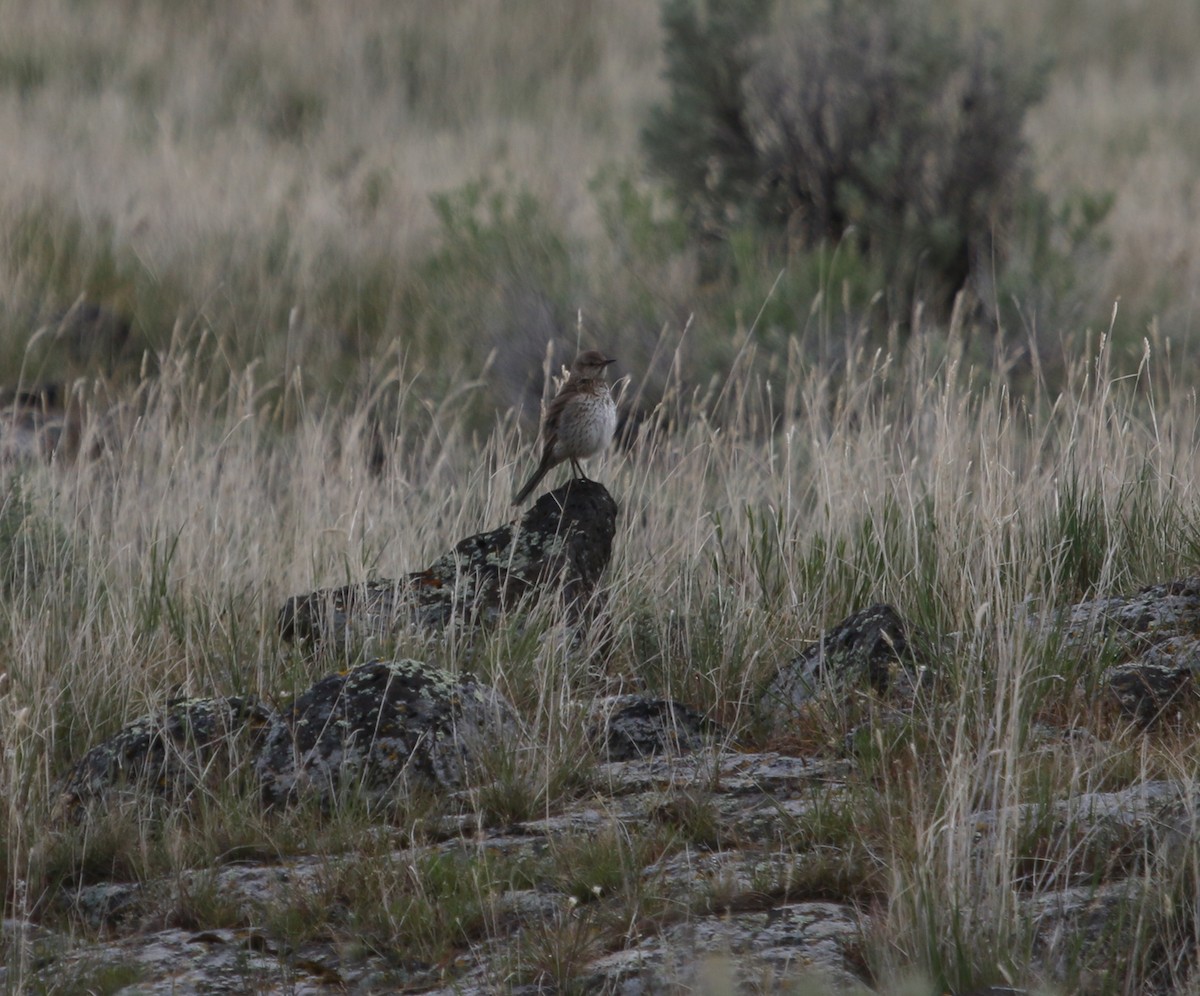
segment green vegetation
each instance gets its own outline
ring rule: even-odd
[[[102,934],[70,890],[113,882],[140,885],[129,923],[247,932],[284,952],[326,944],[348,963],[381,962],[395,987],[498,942],[508,950],[505,980],[570,988],[594,958],[711,914],[814,898],[867,911],[855,964],[879,991],[960,991],[1006,979],[1082,992],[1194,991],[1199,853],[1194,832],[1137,833],[1058,819],[1059,800],[1171,778],[1193,799],[1200,773],[1194,705],[1144,734],[1100,696],[1109,653],[1027,625],[1030,615],[1193,572],[1200,547],[1200,433],[1193,377],[1200,242],[1195,4],[1177,0],[1137,13],[1123,0],[1028,2],[736,2],[521,2],[496,19],[476,0],[442,4],[277,5],[271,16],[235,5],[12,0],[0,44],[0,383],[5,401],[60,383],[83,423],[76,456],[0,466],[0,879],[4,985],[14,991],[115,991],[138,984],[140,970],[79,960],[72,951]],[[415,792],[373,811],[359,798],[263,813],[245,773],[176,807],[121,799],[81,828],[58,821],[57,780],[89,747],[179,694],[289,696],[344,663],[280,647],[274,617],[288,595],[421,568],[464,535],[508,521],[513,483],[527,471],[538,396],[579,339],[617,355],[637,433],[594,467],[621,504],[602,625],[577,646],[547,607],[486,635],[401,636],[390,650],[475,674],[505,692],[526,726],[527,746],[490,759],[487,782],[451,796]],[[837,772],[802,808],[763,815],[772,861],[742,857],[683,896],[664,867],[762,844],[723,809],[718,776],[665,793],[640,824],[606,812],[531,857],[485,846],[492,836],[607,799],[604,767],[586,751],[585,703],[615,686],[683,700],[723,725],[729,750],[797,753]],[[766,722],[757,697],[774,672],[820,631],[875,601],[889,601],[932,647],[928,696],[903,717],[873,694],[813,702],[787,730]],[[1121,880],[1133,891],[1099,943],[1118,953],[1101,979],[1084,949],[1054,980],[1036,979],[1028,896],[1069,883],[1100,891]],[[230,898],[222,875],[244,857],[296,872],[281,893]],[[23,939],[20,922],[54,933],[50,941]]]
[[[739,256],[738,241],[768,246],[767,264],[790,270],[792,261],[839,245],[866,264],[855,280],[859,297],[882,292],[888,299],[887,318],[905,322],[919,300],[947,313],[955,294],[1004,268],[1009,246],[999,232],[1016,204],[1033,197],[1022,130],[1024,116],[1042,88],[1042,74],[1023,66],[993,37],[963,35],[954,24],[940,24],[937,7],[919,0],[882,4],[851,1],[810,5],[795,16],[772,16],[773,4],[759,0],[713,5],[674,0],[663,7],[669,103],[655,109],[643,136],[650,164],[666,178],[698,241],[712,245],[712,265],[726,269]]]

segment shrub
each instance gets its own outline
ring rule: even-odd
[[[1004,254],[1004,227],[1015,205],[1032,189],[1021,131],[1025,112],[1039,96],[1043,73],[1011,61],[996,39],[939,22],[927,0],[834,0],[788,18],[772,16],[770,0],[740,0],[719,4],[693,0],[666,0],[664,12],[667,102],[653,110],[642,140],[652,168],[664,178],[690,224],[714,249],[710,259],[721,265],[730,233],[749,225],[778,252],[803,253],[850,239],[887,276],[895,317],[919,297],[945,307],[975,272],[994,267]]]
[[[575,328],[581,281],[573,262],[573,249],[554,213],[529,191],[506,192],[483,180],[433,197],[433,206],[440,224],[440,245],[415,267],[405,286],[401,309],[422,355],[432,359],[446,381],[441,390],[449,391],[456,371],[464,369],[477,376],[490,353],[496,352],[487,385],[498,393],[479,404],[489,420],[495,409],[528,403],[534,412],[541,389],[540,365],[548,340],[557,342],[567,363],[571,332]]]

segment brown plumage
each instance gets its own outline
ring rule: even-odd
[[[542,428],[543,452],[538,468],[514,499],[513,504],[522,503],[551,469],[568,459],[578,477],[587,480],[579,461],[598,454],[610,444],[616,425],[616,407],[605,379],[606,367],[614,361],[597,350],[587,350],[576,358],[568,378],[546,410]]]

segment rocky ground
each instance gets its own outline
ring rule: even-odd
[[[64,979],[91,980],[83,988],[152,993],[406,991],[461,993],[577,991],[630,993],[788,989],[808,980],[838,992],[874,992],[862,947],[887,893],[877,860],[836,847],[795,849],[795,832],[844,809],[847,781],[861,763],[852,728],[836,750],[750,750],[687,704],[628,694],[580,704],[594,761],[584,787],[538,818],[487,818],[478,793],[496,775],[492,762],[524,734],[518,716],[494,689],[416,661],[382,660],[326,676],[282,712],[243,698],[175,700],[87,753],[60,782],[59,821],[77,831],[129,799],[152,800],[156,814],[187,806],[212,783],[250,785],[267,811],[306,801],[335,806],[348,793],[385,811],[389,796],[417,785],[463,803],[441,809],[418,840],[393,818],[382,820],[369,848],[300,857],[248,856],[151,882],[81,875],[49,903],[85,927],[68,936],[35,922],[4,922],[6,948],[20,955],[0,971],[0,979],[35,978],[49,992]],[[575,482],[541,498],[519,524],[466,539],[431,567],[400,581],[314,593],[288,601],[279,618],[283,637],[319,645],[405,626],[485,625],[528,598],[560,597],[575,627],[591,626],[602,609],[602,578],[614,534],[615,504],[600,485]],[[1200,578],[1189,578],[1027,619],[1032,629],[1059,633],[1075,654],[1096,646],[1108,693],[1136,724],[1149,727],[1193,692],[1200,614]],[[337,882],[361,865],[405,869],[443,860],[487,868],[492,859],[530,871],[489,892],[484,926],[465,931],[441,958],[397,958],[339,932],[280,930],[271,918],[292,907],[315,920],[338,916]],[[936,676],[930,640],[911,634],[896,608],[876,604],[850,617],[781,667],[757,704],[784,729],[819,697],[861,693],[876,698],[879,724],[900,724]],[[1145,868],[1134,857],[1103,880],[1035,868],[1012,888],[1034,931],[1031,946],[1043,979],[1063,978],[1069,966],[1103,965],[1114,930],[1140,894]],[[1117,791],[1064,796],[1035,814],[1044,826],[1116,855],[1162,854],[1194,835],[1195,804],[1183,782],[1153,778]],[[619,891],[607,880],[567,882],[548,858],[567,846],[580,847],[580,867],[599,867],[605,847],[620,856]],[[228,926],[212,927],[161,914],[201,890],[235,913]],[[981,862],[1007,814],[977,810],[966,815]],[[1088,731],[1047,726],[1031,731],[1029,749],[1053,751]],[[671,837],[670,847],[632,846]]]

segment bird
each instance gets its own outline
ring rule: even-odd
[[[513,500],[514,506],[522,503],[552,468],[568,460],[579,478],[588,480],[579,462],[603,451],[613,439],[617,420],[616,407],[605,378],[607,367],[615,361],[598,350],[590,349],[578,354],[569,375],[546,410],[542,425],[542,457],[537,469]]]

